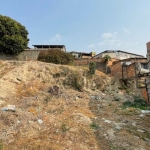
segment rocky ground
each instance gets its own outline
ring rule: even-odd
[[[142,111],[139,109],[130,107],[125,109],[122,103],[127,100],[133,101],[133,95],[138,94],[134,91],[129,93],[124,90],[119,90],[121,85],[119,81],[98,71],[97,71],[95,76],[88,75],[88,70],[85,68],[70,66],[66,66],[42,63],[43,62],[30,62],[0,61],[0,149],[9,150],[66,150],[150,150],[150,111]]]

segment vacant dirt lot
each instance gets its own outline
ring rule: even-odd
[[[149,111],[142,111],[136,108],[123,108],[122,103],[127,100],[133,101],[133,95],[137,95],[139,93],[131,92],[127,92],[124,90],[119,90],[121,85],[118,80],[108,76],[101,72],[96,72],[94,76],[89,75],[87,69],[78,67],[61,65],[49,64],[33,61],[25,62],[5,61],[0,61],[0,149],[7,150],[150,150],[150,115]],[[12,106],[15,110],[11,110]]]

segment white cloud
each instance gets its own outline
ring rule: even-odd
[[[106,39],[114,37],[116,37],[118,33],[116,32],[112,32],[114,33],[107,32],[109,33],[104,33],[100,36],[105,39]]]
[[[123,31],[128,34],[130,33],[130,30],[126,28],[123,28]]]
[[[62,36],[59,34],[57,34],[49,41],[54,42],[61,41],[62,40]]]
[[[121,46],[123,42],[119,39],[111,39],[107,40],[104,40],[98,44],[101,46],[103,45],[114,46]]]
[[[122,41],[119,37],[117,32],[111,32],[113,33],[107,32],[109,33],[103,33],[101,36],[103,39],[104,40],[99,43],[100,46],[104,45],[113,46],[118,46],[122,45]]]
[[[91,44],[87,46],[89,47],[87,48],[94,48],[95,46],[95,44]]]

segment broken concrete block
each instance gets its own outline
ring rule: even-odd
[[[15,105],[7,105],[8,110],[13,111],[15,111],[16,108]]]
[[[4,107],[0,109],[3,111],[15,111],[16,109],[15,105],[7,105],[7,107]]]
[[[44,122],[42,121],[44,120],[38,119],[38,123],[41,124]]]

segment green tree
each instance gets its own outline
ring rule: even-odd
[[[91,74],[95,74],[96,68],[96,63],[94,62],[90,62],[89,65],[89,73]]]
[[[14,20],[9,17],[0,15],[0,53],[9,54],[17,55],[18,53],[22,51],[26,48],[27,48],[28,42],[29,41],[28,36],[28,32],[25,27],[18,22]]]
[[[58,49],[53,49],[55,50],[51,50],[41,51],[38,57],[39,62],[40,61],[52,63],[59,64],[69,64],[73,62],[74,58],[71,54],[65,52]]]
[[[112,58],[108,55],[105,55],[103,58],[104,63],[105,61],[106,67],[106,72],[107,74],[108,67],[108,63],[111,59]]]

